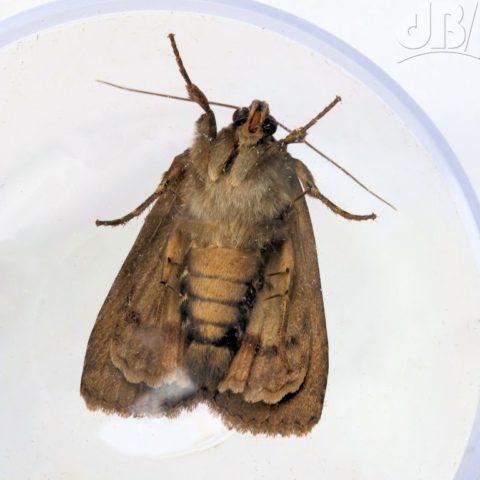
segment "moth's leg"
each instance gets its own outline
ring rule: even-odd
[[[296,143],[303,142],[307,134],[308,129],[315,125],[319,119],[320,119],[330,111],[335,105],[341,101],[341,97],[336,96],[334,100],[305,125],[299,128],[297,128],[289,132],[289,134],[283,139],[279,141],[284,145],[291,143]]]
[[[340,208],[321,193],[315,183],[313,176],[306,166],[299,159],[294,159],[294,166],[295,172],[302,184],[305,191],[302,195],[295,200],[295,201],[307,194],[322,201],[327,207],[335,213],[347,219],[359,221],[366,220],[372,220],[376,218],[376,214],[372,213],[368,215],[358,215],[350,213]]]
[[[162,180],[154,192],[148,198],[132,211],[126,215],[120,218],[111,220],[96,220],[96,226],[116,226],[125,224],[133,218],[140,215],[144,210],[160,196],[163,192],[183,175],[187,157],[188,157],[188,151],[186,151],[180,155],[176,156],[169,169],[163,176]]]
[[[126,215],[120,218],[111,220],[96,220],[95,222],[97,226],[116,226],[124,224],[131,220],[133,218],[140,215],[154,200],[156,200],[161,193],[162,183],[157,188],[153,194],[151,194],[148,198],[132,211]]]
[[[212,110],[211,110],[209,102],[206,96],[191,80],[185,68],[175,41],[174,34],[170,33],[168,37],[169,37],[179,70],[186,83],[186,88],[189,95],[190,99],[199,105],[204,110],[208,126],[208,136],[209,140],[215,138],[217,133],[215,116]]]
[[[284,270],[280,271],[271,273],[268,273],[264,276],[269,277],[273,277],[273,276],[289,274],[290,273],[290,269],[288,267]]]
[[[171,286],[167,281],[162,280],[160,283],[165,286],[165,287],[170,289],[174,292],[180,297],[178,298],[182,298],[183,296],[180,290],[175,287]]]
[[[287,296],[289,292],[288,293],[288,290],[282,293],[278,293],[271,295],[268,297],[261,299],[264,301],[282,297]]]
[[[210,121],[207,114],[202,114],[196,123],[195,136],[191,149],[191,166],[195,169],[198,176],[203,179],[206,179],[208,175],[210,159],[210,145],[211,141],[210,134]]]

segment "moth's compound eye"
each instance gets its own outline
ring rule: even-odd
[[[272,135],[276,132],[278,124],[277,123],[275,119],[270,115],[268,115],[264,121],[262,125],[263,132],[268,135]]]
[[[249,111],[249,109],[245,107],[241,107],[243,108],[238,108],[233,114],[233,122],[237,127],[242,125],[243,124],[244,124],[248,117]]]

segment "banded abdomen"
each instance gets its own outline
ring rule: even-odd
[[[189,251],[182,285],[185,298],[183,305],[183,315],[187,336],[186,365],[192,379],[197,385],[206,387],[210,390],[214,390],[227,372],[232,359],[238,349],[244,334],[249,313],[255,301],[256,291],[261,282],[261,259],[258,251],[244,251],[236,249],[216,247],[194,248]]]

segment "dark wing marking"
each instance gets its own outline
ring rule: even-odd
[[[165,413],[165,409],[194,391],[182,374],[181,356],[184,343],[180,320],[179,295],[177,291],[181,266],[186,248],[186,240],[174,229],[176,213],[180,207],[181,199],[175,193],[182,181],[188,160],[188,151],[175,158],[163,181],[168,183],[168,187],[154,204],[100,311],[88,343],[81,383],[81,393],[90,408],[116,412],[125,415],[135,414],[142,415]]]
[[[227,424],[239,430],[260,433],[288,435],[293,434],[307,434],[319,420],[323,405],[328,369],[328,346],[323,303],[314,237],[307,205],[303,198],[294,202],[293,209],[289,217],[290,238],[286,240],[281,250],[274,252],[268,270],[274,272],[293,264],[292,275],[287,295],[268,300],[263,293],[257,300],[259,314],[252,313],[243,342],[226,377],[218,388],[222,391],[211,400],[212,408],[219,412]],[[293,191],[294,199],[302,194],[302,189],[297,181]]]

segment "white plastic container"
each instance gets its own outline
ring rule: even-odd
[[[391,79],[355,50],[311,24],[269,7],[246,1],[117,1],[56,1],[0,23],[0,226],[1,312],[0,371],[3,387],[0,476],[9,480],[31,478],[216,478],[291,478],[470,480],[480,471],[478,402],[480,351],[478,233],[480,219],[478,203],[453,152],[424,113]],[[86,343],[99,308],[143,221],[135,220],[122,229],[96,229],[94,219],[117,217],[131,210],[153,191],[174,155],[188,147],[199,110],[195,105],[123,92],[94,82],[98,78],[143,89],[183,95],[184,87],[165,35],[174,31],[190,76],[211,99],[247,106],[254,97],[269,101],[272,114],[290,127],[302,125],[338,94],[344,100],[309,133],[309,140],[398,207],[395,211],[374,198],[305,146],[291,148],[310,167],[322,192],[354,213],[378,213],[376,222],[351,223],[334,216],[318,202],[309,202],[316,235],[330,343],[330,373],[324,415],[312,434],[303,438],[271,438],[230,433],[204,407],[173,420],[126,420],[87,410],[78,392]],[[220,126],[228,123],[232,112],[216,108]]]

